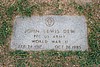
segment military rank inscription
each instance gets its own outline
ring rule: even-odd
[[[13,32],[11,42],[11,49],[18,50],[23,50],[28,51],[32,50],[33,51],[50,50],[67,51],[83,51],[88,50],[87,37],[87,27],[86,20],[84,16],[60,16],[51,15],[47,16],[37,16],[27,17],[23,17],[17,16],[15,19],[13,28]]]

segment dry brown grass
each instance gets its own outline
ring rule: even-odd
[[[50,15],[55,14],[53,13],[57,11],[55,10],[62,9],[63,9],[63,12],[60,14],[58,15],[85,15],[83,16],[87,17],[87,12],[91,11],[90,10],[90,8],[87,8],[83,14],[81,14],[76,10],[74,6],[68,4],[72,1],[70,0],[62,0],[58,2],[56,1],[58,0],[46,0],[48,1],[42,0],[43,1],[39,0],[28,0],[30,3],[30,5],[33,5],[33,3],[38,4],[40,5],[40,7],[41,11],[37,11],[33,12],[33,15]],[[46,56],[43,57],[45,58],[44,61],[41,61],[40,59],[41,55],[40,51],[39,53],[28,52],[29,54],[27,58],[25,58],[26,66],[27,67],[28,67],[28,63],[32,63],[30,64],[35,65],[38,67],[44,66],[42,65],[45,64],[48,60],[52,60],[51,61],[48,65],[49,66],[53,64],[54,65],[59,63],[60,64],[63,62],[63,67],[64,66],[66,67],[66,66],[70,67],[71,66],[75,66],[75,65],[72,65],[71,60],[73,60],[77,62],[79,59],[78,60],[76,56],[65,57],[65,59],[64,57],[54,56],[47,56],[47,53],[46,55],[45,53]],[[10,53],[8,52],[13,51],[9,49],[10,45],[9,47],[8,44],[10,44],[10,36],[7,41],[9,42],[7,43],[6,44],[6,45],[2,46],[0,46],[0,61],[3,61],[1,62],[0,63],[0,67],[15,67],[16,63],[18,63],[18,60],[21,60],[20,56],[12,56],[8,54]],[[100,2],[100,0],[92,0],[92,2],[94,5],[95,6],[91,7],[95,9],[92,9],[93,14],[92,18],[97,22],[99,22],[100,17],[99,13],[100,15],[100,12],[96,4]],[[0,5],[1,5],[7,8],[12,5],[16,3],[18,1],[16,0],[0,0],[2,3]],[[77,4],[86,5],[86,1],[90,1],[88,0],[84,0],[78,1],[80,0],[75,0],[75,1]],[[4,16],[4,20],[6,20],[6,18],[8,18],[5,12],[5,9],[4,8],[0,8],[1,11],[0,12],[2,12],[3,16]],[[14,19],[15,16],[20,14],[16,13],[16,10],[15,13],[12,18]],[[34,57],[33,59],[32,54],[36,54],[37,56],[35,59]],[[60,6],[56,7],[54,6],[55,2],[56,3]],[[76,67],[80,67],[79,64],[76,63],[76,66]],[[92,30],[93,29],[89,27],[90,33]],[[41,6],[41,3],[42,5],[46,4],[44,5],[46,6]],[[49,6],[47,6],[48,4],[49,2]],[[89,22],[89,18],[87,18],[88,20]],[[66,59],[66,61],[62,61]],[[13,23],[13,19],[12,22],[10,23]],[[2,24],[1,22],[0,25]],[[99,37],[99,34],[98,35]]]

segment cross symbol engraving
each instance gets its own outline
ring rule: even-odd
[[[52,17],[49,17],[45,19],[46,23],[45,21],[46,26],[50,27],[53,26],[55,21],[54,20]]]

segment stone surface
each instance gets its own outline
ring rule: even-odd
[[[87,37],[87,27],[86,20],[84,16],[60,16],[50,15],[48,16],[39,16],[25,17],[21,17],[17,16],[14,22],[14,26],[13,31],[11,43],[11,49],[18,50],[23,50],[27,51],[31,50],[33,51],[48,50],[52,50],[65,51],[69,50],[76,51],[81,51],[88,50]]]

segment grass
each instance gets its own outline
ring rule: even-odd
[[[73,66],[80,67],[99,67],[100,65],[100,22],[99,20],[100,16],[98,16],[99,14],[99,3],[98,3],[92,2],[94,3],[84,5],[80,5],[74,2],[73,2],[69,4],[67,2],[66,6],[64,3],[57,3],[61,1],[60,0],[56,0],[50,3],[42,2],[34,2],[30,4],[31,3],[27,0],[17,0],[14,4],[8,5],[10,4],[6,4],[1,1],[0,4],[0,67],[75,67]],[[66,52],[67,51],[61,52],[63,51],[52,51],[54,50],[48,51],[43,51],[39,52],[31,51],[21,51],[19,50],[13,51],[9,49],[10,42],[9,42],[12,31],[12,26],[14,17],[17,15],[27,16],[36,15],[45,15],[45,12],[48,11],[51,13],[49,14],[58,15],[65,15],[70,14],[72,15],[74,11],[74,14],[83,15],[87,18],[88,30],[88,37],[89,47],[89,51],[83,51],[85,52],[78,51],[74,52],[70,51]],[[73,8],[75,10],[73,10],[69,8]],[[67,11],[69,10],[70,12]],[[61,6],[63,7],[60,7]]]
[[[11,29],[8,21],[8,24],[7,21],[3,21],[2,24],[1,28],[0,29],[0,45],[3,45],[7,42],[5,41],[10,34],[11,33]]]

